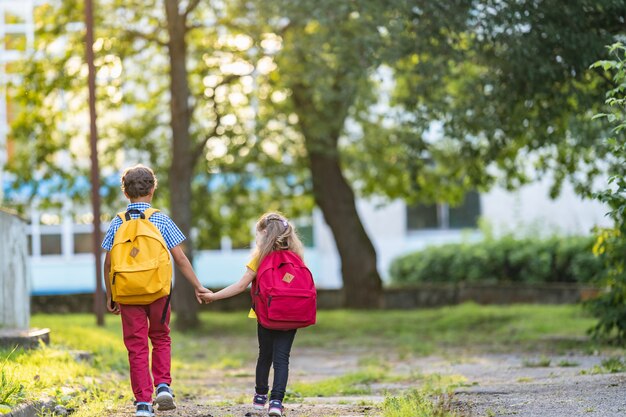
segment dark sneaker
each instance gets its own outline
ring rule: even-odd
[[[256,410],[264,410],[268,398],[267,395],[255,394],[253,398],[253,408]]]
[[[136,412],[135,416],[138,417],[153,417],[155,416],[154,411],[152,405],[143,403],[142,403],[136,405]]]
[[[269,403],[269,408],[268,415],[274,417],[282,417],[283,415],[284,407],[282,406],[282,402],[279,400],[271,400]]]
[[[176,409],[176,405],[174,401],[174,396],[172,391],[170,387],[166,385],[161,385],[157,387],[156,398],[154,402],[157,406],[157,411],[164,411]]]

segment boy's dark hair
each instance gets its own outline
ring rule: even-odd
[[[128,168],[124,172],[121,178],[121,188],[126,193],[129,198],[137,198],[149,195],[153,188],[157,187],[157,181],[156,177],[151,169],[139,163],[138,165]]]

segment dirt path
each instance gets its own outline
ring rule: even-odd
[[[381,415],[379,405],[387,394],[395,395],[421,385],[429,375],[450,376],[464,381],[461,387],[455,390],[453,404],[465,416],[488,416],[561,417],[592,416],[613,417],[626,416],[626,373],[604,374],[590,374],[594,366],[600,365],[603,358],[597,356],[537,357],[530,355],[452,355],[445,357],[401,358],[386,352],[365,350],[334,351],[318,348],[295,348],[292,354],[290,382],[315,382],[355,372],[372,362],[383,363],[394,382],[371,383],[369,395],[302,398],[286,404],[288,417],[341,417],[364,416],[376,417]],[[179,385],[198,389],[177,395],[179,407],[175,412],[157,413],[158,417],[243,417],[250,414],[249,402],[254,385],[253,363],[247,363],[243,369],[186,372],[179,380]],[[113,416],[118,417],[132,415],[131,406]]]

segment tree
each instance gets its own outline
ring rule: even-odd
[[[210,133],[199,140],[194,141],[190,129],[194,109],[192,103],[188,75],[187,35],[191,28],[187,18],[198,5],[200,1],[190,1],[186,6],[177,0],[165,0],[166,21],[168,37],[167,46],[169,62],[170,122],[172,132],[171,161],[169,173],[170,205],[173,220],[187,236],[190,236],[192,221],[191,205],[192,197],[191,183],[196,166],[208,139],[216,133]],[[197,303],[188,303],[192,289],[191,284],[179,279],[176,284],[177,290],[172,297],[177,309],[177,325],[184,329],[198,326]],[[183,249],[189,259],[193,260],[192,245],[186,244]],[[221,125],[219,121],[215,124],[214,129]]]
[[[424,9],[406,14],[411,30],[406,30],[405,47],[396,49],[387,62],[393,73],[394,84],[388,89],[391,111],[376,115],[366,110],[372,106],[372,100],[364,102],[356,116],[363,126],[363,137],[352,142],[347,152],[352,168],[352,178],[358,178],[364,194],[384,194],[391,198],[401,197],[413,202],[460,201],[465,192],[472,189],[486,190],[499,181],[510,190],[548,175],[553,177],[552,196],[556,196],[566,178],[572,181],[579,192],[588,195],[592,180],[602,171],[599,163],[607,153],[600,140],[607,125],[589,120],[609,80],[587,67],[604,54],[603,46],[624,31],[625,3],[609,1],[582,1],[577,2],[517,1],[475,1],[464,25],[442,26],[437,35],[423,37],[422,24],[431,20]],[[380,177],[395,178],[385,187],[380,187]],[[377,155],[377,158],[361,158],[363,154]]]
[[[371,308],[381,305],[382,286],[377,267],[376,252],[358,216],[353,189],[346,177],[340,143],[349,133],[346,128],[350,113],[364,91],[372,87],[372,75],[383,62],[385,48],[393,48],[393,43],[406,27],[398,23],[406,1],[390,1],[334,2],[330,1],[305,2],[278,1],[244,2],[260,16],[259,20],[268,24],[257,27],[259,44],[272,40],[281,46],[268,54],[277,65],[266,81],[277,94],[269,96],[262,103],[260,136],[271,134],[266,126],[273,126],[295,137],[305,151],[290,165],[307,167],[310,172],[313,196],[333,234],[341,260],[345,306],[357,308]]]
[[[604,291],[597,297],[588,302],[587,306],[598,319],[598,324],[591,330],[596,337],[606,337],[621,343],[626,342],[626,275],[624,255],[626,248],[626,143],[624,136],[626,129],[626,70],[624,66],[626,62],[626,46],[622,43],[617,43],[608,48],[613,59],[598,61],[591,66],[604,72],[611,77],[614,87],[607,91],[606,104],[609,110],[605,113],[600,113],[595,117],[606,118],[614,127],[613,132],[615,136],[607,140],[613,161],[608,187],[595,195],[598,200],[608,205],[611,210],[609,214],[614,222],[614,227],[599,230],[594,252],[602,258],[606,266],[606,273],[599,282]]]

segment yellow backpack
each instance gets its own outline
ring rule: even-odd
[[[111,284],[113,301],[121,304],[142,305],[147,305],[158,299],[169,295],[171,291],[172,267],[170,256],[165,242],[159,230],[148,218],[158,210],[151,208],[144,211],[138,219],[132,219],[130,215],[132,211],[117,213],[123,222],[115,235],[113,245],[110,252],[111,268],[109,277]]]

